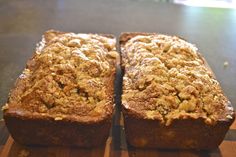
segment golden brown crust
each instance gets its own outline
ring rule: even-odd
[[[151,33],[137,32],[127,33],[129,32],[125,32],[121,33],[119,40],[120,45],[123,46],[127,41],[136,36],[141,35],[146,36],[150,35],[154,35],[156,33]]]
[[[62,32],[51,30],[45,33],[42,40],[38,45],[35,53],[31,59],[27,62],[27,65],[23,72],[17,80],[13,89],[10,93],[8,102],[3,108],[5,121],[10,133],[17,142],[24,144],[49,145],[67,145],[87,147],[100,145],[105,142],[108,135],[111,124],[111,120],[114,108],[114,82],[117,62],[119,55],[116,51],[116,39],[111,35],[85,34],[78,34]],[[43,130],[38,135],[31,132],[38,132],[35,130]],[[101,135],[98,138],[97,134]]]
[[[129,143],[134,146],[141,147],[176,148],[182,148],[187,149],[191,148],[198,149],[208,149],[217,147],[223,139],[229,127],[234,120],[234,112],[232,106],[223,93],[213,73],[205,61],[198,52],[196,47],[177,37],[173,37],[149,33],[123,33],[120,38],[122,62],[122,66],[124,70],[123,84],[122,105],[124,115],[126,136]],[[173,131],[171,137],[163,136],[167,130]],[[160,138],[170,138],[166,140]],[[204,142],[205,138],[208,142]],[[173,142],[178,140],[178,143]]]
[[[150,34],[141,33],[141,36],[137,33],[131,34],[125,34],[121,35],[122,65],[125,69],[125,72],[123,84],[123,89],[122,102],[125,107],[133,110],[147,119],[158,119],[167,125],[169,125],[173,119],[190,117],[195,119],[201,117],[205,119],[207,123],[213,123],[219,119],[226,119],[227,116],[231,116],[232,113],[224,111],[232,111],[232,107],[222,91],[212,72],[206,64],[204,60],[197,51],[197,48],[191,44],[177,37],[172,37],[164,35]]]
[[[116,58],[118,58],[118,54],[115,50],[115,39],[110,35],[82,34],[67,33],[50,30],[46,32],[42,41],[38,47],[35,54],[32,59],[28,61],[27,66],[18,80],[16,84],[16,88],[11,91],[8,104],[10,109],[6,112],[11,113],[21,110],[21,114],[29,115],[32,113],[42,115],[42,117],[49,117],[54,118],[57,120],[67,118],[65,119],[76,117],[77,120],[86,121],[94,121],[101,120],[107,116],[111,116],[113,109],[113,83],[115,75]]]

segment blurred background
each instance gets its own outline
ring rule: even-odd
[[[226,8],[236,8],[236,0],[172,0],[174,1],[170,1],[178,4],[181,4],[189,6],[207,7]]]

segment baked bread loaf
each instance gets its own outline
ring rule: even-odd
[[[234,120],[234,113],[233,108],[229,101],[223,93],[221,88],[214,75],[203,58],[199,53],[195,46],[178,37],[165,35],[142,33],[125,33],[120,36],[120,41],[122,60],[122,65],[124,72],[123,82],[122,109],[124,117],[125,131],[128,143],[136,147],[146,147],[176,149],[209,149],[216,148],[222,141],[231,124]]]
[[[10,133],[16,142],[28,145],[58,145],[71,146],[88,147],[97,146],[105,142],[109,134],[114,106],[114,87],[113,85],[115,77],[116,64],[119,57],[115,47],[116,41],[114,37],[110,35],[84,34],[67,33],[51,30],[45,33],[42,40],[39,44],[33,57],[27,62],[27,66],[17,80],[14,88],[10,93],[8,102],[3,108],[6,125]]]

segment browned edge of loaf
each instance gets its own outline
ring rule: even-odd
[[[14,112],[15,113],[5,111],[3,117],[4,115],[4,120],[9,132],[15,141],[21,144],[26,145],[30,145],[57,146],[55,145],[64,146],[92,147],[96,147],[105,144],[108,137],[111,126],[112,121],[112,117],[114,110],[114,99],[112,103],[113,104],[109,104],[111,108],[112,113],[103,118],[96,121],[89,121],[85,122],[81,121],[77,121],[76,118],[71,118],[71,117],[56,121],[52,118],[48,117],[44,117],[39,115],[24,115],[20,113]],[[55,36],[67,33],[53,30],[45,31],[41,41],[37,44],[36,51],[45,41],[45,45]],[[115,72],[114,72],[107,83],[110,84],[109,89],[113,98],[114,95],[114,86]],[[19,84],[21,80],[20,78],[17,78],[13,88],[10,92],[16,88]],[[115,38],[113,35],[107,34],[97,34],[109,38]],[[27,61],[26,67],[27,69],[29,61],[35,57],[35,52],[32,57]],[[47,33],[51,31],[51,34]]]
[[[131,146],[143,148],[183,149],[201,149],[205,150],[217,148],[223,140],[230,126],[233,122],[235,118],[235,113],[232,114],[233,119],[229,120],[220,120],[214,125],[208,125],[205,123],[203,118],[193,119],[176,119],[168,126],[166,126],[159,121],[160,120],[145,119],[140,115],[134,111],[128,110],[122,103],[122,111],[124,116],[124,120],[125,132],[127,141]],[[119,40],[122,55],[122,46],[128,41],[132,38],[138,35],[154,35],[158,33],[129,32],[121,33]],[[206,67],[213,73],[206,61],[199,52],[198,54],[204,62]],[[125,74],[125,68],[123,65],[122,68]],[[232,106],[231,103],[227,105]]]

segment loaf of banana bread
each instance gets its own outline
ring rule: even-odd
[[[222,141],[231,124],[234,120],[234,113],[232,105],[223,93],[221,88],[213,73],[195,46],[175,36],[169,36],[152,33],[125,33],[120,36],[120,41],[122,60],[122,67],[124,71],[123,83],[122,106],[125,128],[126,137],[129,144],[138,147],[146,147],[176,149],[209,149],[216,148]]]
[[[116,51],[116,41],[114,37],[110,35],[86,34],[82,34],[68,33],[51,30],[45,33],[42,40],[38,45],[34,56],[27,62],[27,66],[17,80],[13,89],[9,95],[9,99],[3,108],[6,125],[10,133],[16,142],[28,145],[60,145],[69,146],[90,147],[99,145],[105,143],[109,133],[114,106],[113,95],[114,97],[114,84],[116,66],[119,55]]]

